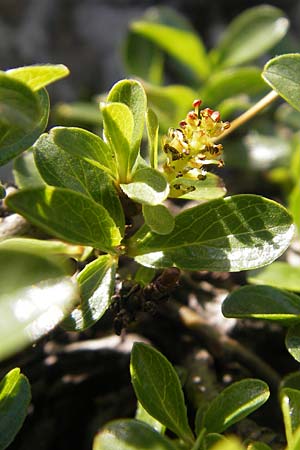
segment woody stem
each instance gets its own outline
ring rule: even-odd
[[[236,129],[254,117],[258,113],[271,104],[279,95],[273,90],[270,92],[254,105],[248,110],[244,113],[232,121],[230,127],[221,134],[217,139],[213,139],[219,141],[226,137],[230,134]]]

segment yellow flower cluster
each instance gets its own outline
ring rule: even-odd
[[[179,129],[169,128],[168,135],[163,138],[163,149],[166,154],[166,161],[163,167],[165,173],[170,183],[182,177],[201,180],[205,178],[206,170],[206,166],[215,164],[219,167],[223,166],[223,162],[220,158],[222,151],[222,144],[214,144],[214,139],[222,134],[225,129],[229,128],[230,122],[222,122],[220,119],[220,113],[209,108],[200,110],[201,100],[195,100],[193,103],[194,111],[189,112],[184,120],[179,123]],[[172,185],[179,190],[183,187],[178,183]]]

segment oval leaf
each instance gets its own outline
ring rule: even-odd
[[[300,53],[295,54],[287,54],[276,57],[270,60],[265,66],[262,75],[265,81],[282,97],[292,106],[297,110],[300,111]]]
[[[53,140],[53,135],[44,134],[39,138],[34,147],[35,161],[40,173],[45,181],[50,185],[65,188],[79,192],[86,195],[104,207],[118,226],[122,234],[124,233],[125,221],[123,210],[114,184],[110,176],[105,172],[87,161],[72,155],[56,145]]]
[[[248,282],[253,284],[260,285],[267,285],[300,293],[300,268],[298,267],[292,266],[286,262],[278,261],[262,269],[257,270],[249,273],[247,277]]]
[[[179,268],[191,270],[232,271],[246,270],[268,264],[280,256],[288,246],[294,234],[294,228],[291,217],[282,206],[272,201],[259,196],[251,195],[239,195],[228,198],[214,200],[187,210],[175,217],[175,227],[172,233],[166,236],[151,233],[147,227],[142,228],[129,242],[129,254],[136,257],[138,262],[149,267],[168,267],[175,266]]]
[[[134,120],[133,115],[128,106],[123,103],[116,103],[102,104],[101,106],[101,110],[103,117],[105,137],[114,153],[116,159],[120,181],[125,182],[129,179],[132,160],[131,151],[132,153],[132,141],[134,129]]]
[[[286,336],[285,344],[289,352],[293,357],[296,361],[300,362],[300,324],[295,324],[289,328],[288,332]]]
[[[225,317],[248,318],[271,320],[277,321],[287,325],[300,320],[300,297],[294,294],[268,286],[245,286],[232,292],[225,300],[222,306],[222,311]]]
[[[115,157],[113,150],[98,136],[84,129],[73,127],[56,127],[51,129],[50,136],[53,141],[59,148],[73,156],[77,156],[107,172],[113,177],[117,177],[117,173]],[[38,140],[37,145],[40,145]]]
[[[236,382],[223,390],[211,403],[204,416],[203,426],[206,428],[208,432],[221,433],[229,427],[244,418],[257,409],[266,402],[270,394],[267,384],[260,380],[256,379],[244,379],[244,380]]]
[[[93,450],[148,450],[152,449],[159,450],[176,450],[172,443],[166,438],[162,436],[147,424],[137,420],[128,419],[114,421],[106,425],[95,437],[93,445]]]
[[[109,255],[103,255],[85,266],[85,268],[78,274],[77,279],[80,290],[81,303],[77,308],[73,310],[69,317],[67,317],[63,323],[63,327],[70,331],[82,331],[90,327],[100,319],[108,308],[110,304],[114,289],[115,284],[116,260]]]
[[[26,377],[22,374],[20,374],[20,368],[15,368],[5,375],[5,376],[0,383],[0,450],[3,450],[7,448],[13,440],[20,429],[26,417],[29,404],[31,400],[31,394],[30,385]]]
[[[218,46],[216,55],[217,59],[217,64],[228,67],[241,64],[253,60],[264,53],[275,45],[286,34],[289,24],[288,20],[280,9],[274,7],[269,5],[261,5],[245,11],[232,21]]]
[[[106,209],[91,199],[79,193],[66,189],[47,186],[47,187],[21,191],[7,198],[7,205],[12,209],[25,216],[29,221],[45,230],[52,235],[72,243],[95,247],[110,252],[115,253],[115,247],[119,245],[121,240],[120,231],[109,215]]]
[[[31,244],[26,248],[25,238],[22,244],[17,249],[14,240],[9,240],[0,245],[0,283],[1,287],[0,300],[0,360],[5,358],[22,349],[27,345],[37,340],[60,322],[71,309],[78,298],[78,292],[77,287],[71,279],[65,276],[67,268],[60,259],[55,258],[45,245],[43,253],[37,248],[32,248]]]
[[[163,205],[149,206],[151,205],[143,205],[143,215],[146,223],[152,231],[162,235],[169,234],[173,230],[175,225],[175,221],[173,216],[170,212],[168,208]]]
[[[34,91],[36,91],[62,78],[66,77],[70,73],[68,68],[62,64],[54,65],[34,65],[11,69],[6,72],[9,76],[21,81]]]
[[[0,72],[0,106],[1,110],[0,131],[0,165],[4,164],[31,146],[44,130],[48,122],[49,108],[49,101],[47,92],[43,89],[35,93],[23,83],[7,75],[3,72]]]
[[[132,134],[130,162],[129,163],[131,170],[139,153],[140,146],[143,135],[145,117],[147,105],[147,100],[145,90],[139,81],[125,79],[127,80],[122,80],[115,84],[110,91],[107,98],[107,102],[118,102],[123,103],[128,106],[133,116],[134,125]]]
[[[192,443],[194,439],[193,434],[188,424],[186,408],[182,391],[179,379],[174,369],[168,360],[159,352],[150,346],[140,343],[135,343],[132,350],[131,357],[131,364],[130,368],[132,383],[136,394],[139,401],[148,413],[188,443]]]
[[[157,205],[163,202],[167,198],[169,191],[169,186],[163,174],[156,170],[151,168],[143,168],[136,171],[132,179],[132,182],[128,184],[122,184],[120,185],[123,191],[128,197],[137,202],[148,205]]]

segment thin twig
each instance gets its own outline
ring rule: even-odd
[[[220,141],[226,137],[239,127],[254,117],[258,113],[271,104],[274,100],[278,98],[278,94],[273,90],[270,92],[254,105],[245,112],[231,122],[230,127],[223,132],[219,137],[214,139],[215,140]]]

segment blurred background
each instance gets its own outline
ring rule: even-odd
[[[141,18],[149,7],[166,6],[176,9],[188,19],[201,36],[208,48],[213,46],[228,23],[236,16],[247,8],[266,3],[283,9],[291,21],[291,29],[295,39],[299,39],[300,4],[299,0],[289,0],[264,2],[252,0],[213,0],[166,0],[162,1],[146,0],[142,1],[138,0],[0,0],[0,57],[2,70],[24,65],[39,63],[63,63],[69,67],[72,75],[67,79],[53,85],[49,89],[52,102],[61,101],[87,100],[94,95],[109,89],[114,82],[128,74],[121,56],[130,21]]]

